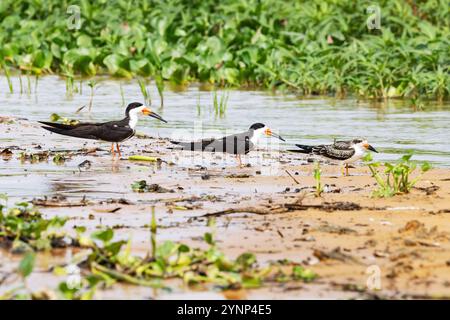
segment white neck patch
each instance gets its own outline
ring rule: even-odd
[[[134,130],[138,122],[139,116],[139,115],[145,107],[146,106],[142,106],[142,107],[135,108],[130,111],[129,114],[130,119],[129,124],[130,128]]]
[[[355,156],[362,157],[367,151],[367,149],[361,144],[363,143],[358,143],[360,144],[355,144],[354,146],[355,152]]]
[[[253,131],[253,135],[250,139],[251,142],[255,145],[257,145],[259,140],[264,133],[264,131],[267,129],[264,127],[257,129]]]

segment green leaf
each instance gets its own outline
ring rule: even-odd
[[[413,153],[409,153],[404,155],[403,155],[401,159],[402,162],[406,162],[410,161],[411,157],[412,159]]]
[[[210,233],[208,232],[204,234],[204,238],[205,242],[211,245],[214,245],[213,235]]]
[[[95,232],[91,234],[91,238],[95,240],[96,239],[101,241],[105,243],[105,244],[112,240],[114,233],[112,229],[108,228],[108,229],[100,231]]]
[[[22,276],[23,277],[25,278],[29,276],[32,272],[34,268],[35,262],[35,253],[30,251],[31,252],[27,252],[23,259],[21,261],[19,265],[18,270]]]
[[[80,47],[91,47],[92,45],[92,41],[91,37],[90,37],[86,35],[80,35],[77,39],[77,45]]]
[[[50,117],[50,121],[52,122],[56,122],[60,120],[61,118],[61,116],[56,113],[52,113]]]
[[[245,269],[249,268],[250,267],[254,264],[256,263],[256,256],[252,253],[243,253],[236,259],[236,263],[243,267]]]
[[[190,250],[189,246],[182,244],[180,244],[178,248],[178,251],[181,252],[185,253],[190,251]]]
[[[371,162],[373,159],[373,155],[370,153],[366,153],[362,159],[365,162]]]
[[[424,172],[425,172],[429,171],[432,167],[430,163],[428,162],[424,162],[421,167],[421,171]]]
[[[171,241],[165,241],[162,245],[158,246],[156,254],[157,256],[163,259],[167,259],[177,250],[177,246]]]
[[[294,266],[293,269],[293,273],[294,279],[298,280],[302,280],[308,282],[309,282],[315,279],[317,276],[314,272],[308,269],[304,269],[303,267],[299,266]]]
[[[103,62],[106,66],[111,74],[115,74],[119,71],[120,65],[120,63],[122,59],[118,56],[114,54],[112,54],[107,56],[106,56],[103,61]]]

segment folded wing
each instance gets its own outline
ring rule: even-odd
[[[171,141],[171,143],[175,144],[181,147],[182,150],[200,151],[211,152],[222,152],[234,154],[245,154],[254,148],[254,144],[250,141],[249,134],[246,132],[240,134],[232,135],[216,139],[214,138],[204,139],[194,142],[185,142]]]
[[[74,137],[87,139],[100,140],[111,142],[120,142],[134,135],[134,130],[127,125],[124,125],[118,122],[113,122],[96,124],[88,123],[81,123],[74,125],[69,125],[57,123],[45,122],[39,122],[45,125],[41,127],[48,131],[59,134]]]

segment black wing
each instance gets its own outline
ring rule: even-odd
[[[40,122],[46,125],[42,127],[42,128],[55,133],[68,136],[87,139],[100,140],[112,142],[120,142],[134,135],[134,130],[130,128],[127,124],[125,124],[120,121],[109,122],[96,124],[88,123],[81,123],[74,125],[67,125],[56,123]]]
[[[199,141],[193,142],[184,142],[170,141],[174,144],[181,146],[183,150],[199,151],[214,152],[224,152],[234,154],[245,154],[252,150],[254,146],[250,139],[248,131],[243,133],[232,135],[220,138],[215,138],[203,139]]]

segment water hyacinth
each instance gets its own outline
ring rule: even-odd
[[[17,71],[40,76],[55,72],[67,77],[69,92],[73,85],[73,74],[90,77],[101,73],[123,78],[141,77],[155,80],[163,104],[164,81],[185,85],[193,81],[232,86],[253,86],[292,90],[303,95],[328,94],[342,97],[349,94],[378,99],[421,96],[442,101],[450,97],[449,67],[450,41],[448,2],[443,0],[415,4],[405,1],[380,1],[380,26],[369,30],[367,21],[370,15],[367,3],[350,1],[296,1],[252,0],[248,1],[226,0],[219,3],[215,1],[134,1],[132,7],[122,0],[88,2],[83,0],[70,2],[79,8],[80,22],[67,11],[68,3],[54,0],[29,2],[22,0],[3,0],[0,6],[0,64],[3,73]],[[68,23],[75,19],[74,28],[69,28]]]

